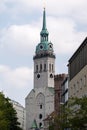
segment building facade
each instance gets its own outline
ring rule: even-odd
[[[69,62],[68,66],[69,76],[69,97],[76,97],[81,98],[83,96],[87,95],[87,37],[80,46],[73,55],[70,59]]]
[[[49,37],[49,32],[47,31],[46,24],[46,12],[44,8],[43,15],[43,24],[42,29],[40,33],[40,42],[36,47],[36,49],[35,54],[33,58],[34,62],[34,87],[28,95],[25,100],[26,110],[26,130],[35,129],[44,129],[44,124],[43,120],[51,113],[54,111],[54,83],[55,65],[55,57],[53,49],[53,45],[49,40],[48,35]]]
[[[68,74],[65,79],[61,85],[62,89],[62,96],[61,94],[62,98],[62,101],[60,101],[64,104],[67,104],[68,98]]]
[[[26,119],[25,115],[26,117],[26,112],[24,107],[20,104],[17,102],[13,100],[11,100],[11,101],[13,105],[14,110],[15,109],[17,113],[18,121],[20,124],[20,128],[23,128],[21,129],[26,130]]]
[[[62,87],[61,86],[67,75],[65,74],[58,74],[60,75],[55,75],[54,80],[55,86],[54,84],[55,95],[54,100],[55,102],[54,103],[55,111],[58,115],[60,112],[60,104],[62,100],[61,96],[62,94]]]

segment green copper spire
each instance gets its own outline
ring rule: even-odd
[[[44,7],[43,14],[43,20],[42,29],[40,33],[40,42],[36,47],[36,56],[33,58],[36,58],[40,56],[45,56],[50,55],[54,57],[56,56],[53,54],[53,45],[50,41],[49,43],[49,37],[48,39],[49,33],[46,26],[46,11]]]
[[[48,37],[49,33],[47,30],[46,25],[46,12],[44,7],[43,16],[43,24],[41,34],[40,32],[41,38],[41,42],[47,42],[48,41]]]
[[[46,16],[45,9],[44,7],[43,18],[43,26],[42,30],[46,30]]]

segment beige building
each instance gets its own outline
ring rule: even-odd
[[[80,46],[73,55],[70,59],[69,62],[68,66],[69,76],[69,97],[77,97],[79,98],[85,95],[87,95],[87,37]]]
[[[15,109],[17,113],[18,121],[20,124],[20,128],[23,128],[21,129],[26,130],[25,125],[26,121],[24,120],[26,119],[25,116],[26,116],[25,109],[21,104],[13,100],[10,101],[12,102],[14,109]]]

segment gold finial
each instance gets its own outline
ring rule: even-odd
[[[46,7],[46,2],[47,1],[43,0],[43,9],[47,8]]]

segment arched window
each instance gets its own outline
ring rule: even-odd
[[[42,109],[42,103],[40,106],[40,109]]]
[[[38,65],[36,65],[36,72],[38,72]]]
[[[51,72],[51,64],[49,64],[49,72]]]
[[[42,71],[42,64],[40,64],[40,71]]]
[[[42,114],[39,114],[39,119],[42,119]]]
[[[46,71],[46,64],[44,64],[44,71]]]
[[[40,129],[42,127],[42,123],[40,121],[39,125]]]

